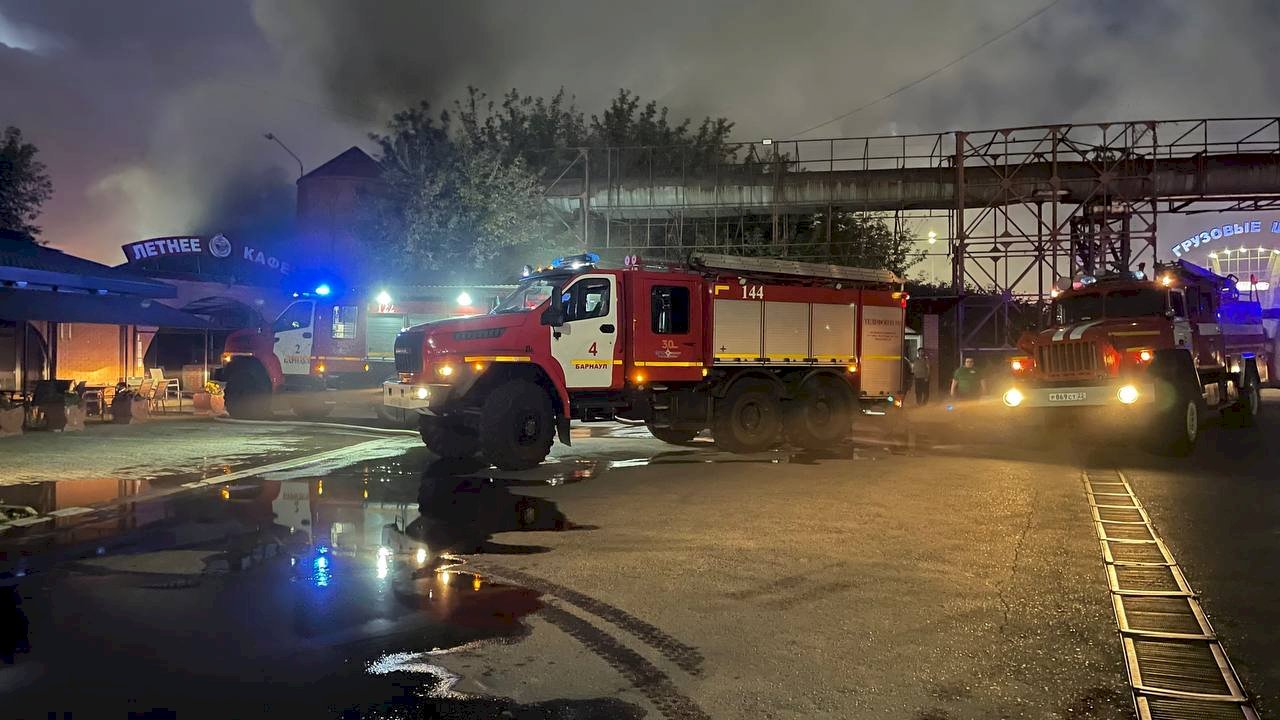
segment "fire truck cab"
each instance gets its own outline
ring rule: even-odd
[[[1273,361],[1258,302],[1242,296],[1233,277],[1224,278],[1186,261],[1159,266],[1150,280],[1143,271],[1079,277],[1054,295],[1048,328],[1023,335],[1018,344],[1021,354],[1011,360],[1013,383],[1003,394],[1004,405],[1018,413],[1040,413],[1049,425],[1058,425],[1069,419],[1121,429],[1139,429],[1151,450],[1185,455],[1194,447],[1207,409],[1221,410],[1234,424],[1253,425],[1259,409],[1260,388],[1273,382]]]
[[[398,381],[383,384],[385,404],[419,412],[421,437],[432,451],[446,458],[480,454],[504,470],[535,466],[547,455],[554,436],[569,445],[569,421],[642,420],[658,439],[681,445],[709,427],[718,446],[737,453],[769,448],[782,434],[803,447],[827,447],[847,436],[860,403],[888,402],[900,388],[905,297],[900,280],[891,272],[757,258],[696,255],[688,265],[648,266],[631,256],[623,269],[601,269],[594,253],[556,260],[550,267],[528,272],[518,288],[487,315],[428,323],[404,331],[394,344]]]

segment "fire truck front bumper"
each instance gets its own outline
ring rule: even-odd
[[[1028,408],[1089,407],[1114,407],[1118,408],[1147,405],[1156,401],[1154,385],[1146,383],[1117,382],[1105,385],[1069,387],[1029,387],[1015,386],[1005,391],[1002,396],[1005,406],[1014,409]]]
[[[404,383],[389,381],[382,384],[382,399],[385,406],[426,413],[446,405],[454,388],[450,385],[442,384]]]

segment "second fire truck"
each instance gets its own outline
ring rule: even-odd
[[[1265,333],[1260,305],[1241,291],[1238,278],[1223,277],[1185,261],[1158,266],[1150,279],[1143,271],[1079,277],[1055,296],[1049,328],[1024,335],[1018,343],[1022,356],[1011,359],[1014,382],[1003,394],[1004,405],[1022,413],[1039,413],[1050,426],[1072,423],[1080,429],[1102,426],[1121,431],[1138,430],[1149,449],[1172,454],[1188,454],[1194,447],[1207,410],[1220,410],[1232,425],[1252,425],[1257,419],[1261,388],[1276,381],[1274,347]]]
[[[905,296],[900,279],[891,272],[759,258],[695,255],[686,266],[648,266],[633,256],[622,269],[600,269],[594,253],[562,259],[526,277],[515,292],[486,315],[427,323],[402,332],[394,345],[398,380],[383,385],[385,404],[418,412],[422,439],[433,452],[446,457],[481,455],[504,470],[533,467],[544,459],[555,436],[568,445],[570,421],[626,419],[645,422],[656,438],[684,444],[708,427],[716,444],[732,453],[766,450],[783,436],[803,447],[826,448],[849,435],[854,415],[864,403],[889,403],[901,384]]]

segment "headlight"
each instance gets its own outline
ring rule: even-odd
[[[416,389],[415,394],[418,400],[427,400],[429,393],[429,389],[425,387],[420,387]]]
[[[1117,390],[1117,399],[1122,403],[1127,405],[1132,404],[1138,400],[1139,392],[1135,386],[1131,385],[1124,385]]]
[[[454,370],[452,366],[447,364],[442,365],[438,365],[435,370],[437,375],[441,377],[448,378],[453,374]]]
[[[1024,395],[1017,388],[1012,388],[1005,392],[1002,399],[1005,405],[1012,408],[1020,405],[1025,399]]]

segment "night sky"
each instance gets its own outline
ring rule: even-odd
[[[566,88],[590,114],[622,86],[671,106],[675,116],[723,115],[736,122],[737,139],[785,138],[883,95],[959,57],[1048,4],[1048,0],[831,2],[723,0],[629,2],[414,2],[122,0],[0,0],[0,125],[16,124],[39,147],[56,186],[41,221],[44,239],[62,249],[114,263],[122,260],[119,245],[142,237],[218,229],[232,216],[290,213],[297,164],[262,134],[274,131],[313,168],[381,127],[390,113],[422,98],[448,102],[471,84],[496,95],[511,87],[539,95]],[[1061,0],[1043,15],[953,67],[867,110],[808,133],[807,138],[1072,122],[1276,114],[1280,75],[1270,72],[1280,27],[1280,4],[1259,0],[1114,2]],[[1212,224],[1200,217],[1186,227]]]

